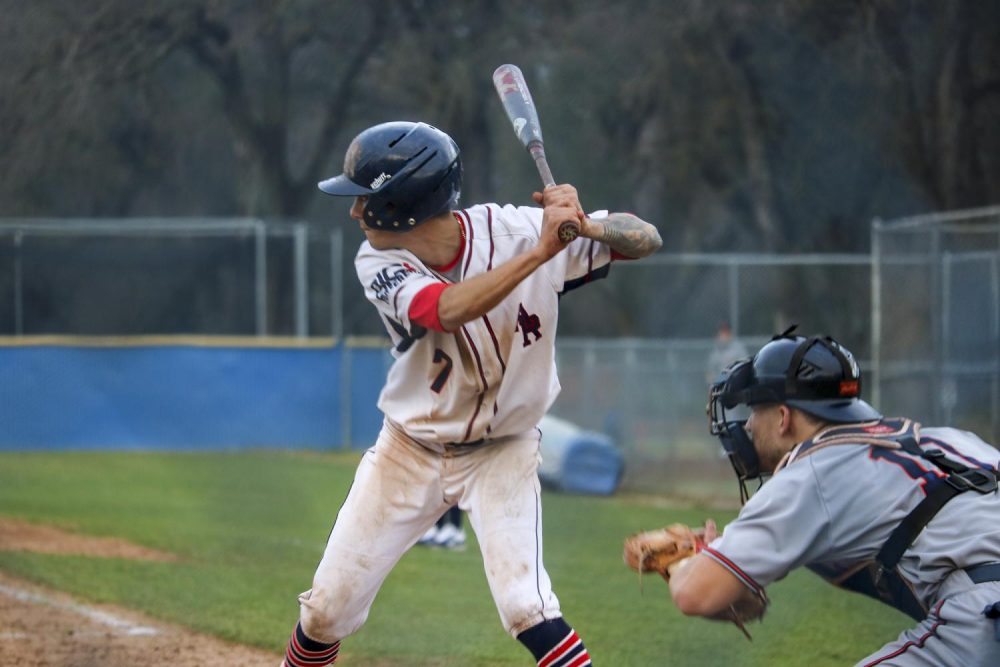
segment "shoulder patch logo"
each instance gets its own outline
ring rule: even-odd
[[[407,263],[396,263],[382,268],[370,284],[369,287],[375,294],[376,298],[384,302],[388,302],[390,293],[399,285],[412,275],[419,273],[416,268]]]
[[[515,331],[521,331],[523,338],[523,347],[530,346],[533,340],[528,337],[533,334],[535,342],[542,337],[540,319],[537,314],[529,314],[525,309],[523,304],[519,304],[518,319],[518,323],[515,328]]]

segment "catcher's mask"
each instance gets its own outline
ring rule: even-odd
[[[737,391],[736,387],[744,387],[748,382],[747,376],[752,375],[752,360],[748,358],[734,363],[722,371],[710,388],[708,410],[711,434],[718,437],[739,481],[741,505],[749,496],[746,486],[747,481],[761,478],[759,458],[752,442],[745,429],[746,418],[732,418],[732,414],[727,414],[727,410],[732,411],[737,408],[737,403],[732,400],[733,394]]]
[[[773,337],[754,357],[736,362],[723,371],[710,388],[708,410],[711,433],[718,437],[733,466],[741,485],[741,500],[746,496],[745,481],[762,477],[758,455],[745,428],[746,419],[731,419],[727,412],[741,405],[785,404],[825,421],[835,423],[851,423],[880,419],[882,415],[860,398],[861,380],[859,367],[850,352],[830,337],[803,337],[792,334],[797,327],[793,326],[784,332]]]

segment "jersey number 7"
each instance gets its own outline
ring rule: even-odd
[[[435,348],[433,359],[434,364],[443,363],[443,367],[436,377],[431,385],[431,390],[439,394],[451,372],[453,366],[453,362],[449,355],[439,348]]]

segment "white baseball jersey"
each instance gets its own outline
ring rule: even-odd
[[[875,557],[898,524],[925,497],[928,486],[942,482],[944,474],[926,460],[898,450],[858,443],[793,449],[788,461],[743,507],[737,519],[705,551],[757,593],[795,568],[805,566],[837,584]],[[898,570],[924,608],[939,614],[941,600],[974,588],[961,568],[1000,562],[1000,494],[968,491],[953,497],[931,520],[900,560]],[[997,468],[1000,452],[973,434],[950,428],[927,428],[919,431],[920,445],[925,451],[937,447],[949,458],[970,467]],[[978,638],[991,630],[979,604],[965,619],[951,618],[948,633],[962,632],[964,620],[968,634],[954,645],[971,644],[1000,657],[1000,644],[990,641],[986,648]],[[1000,600],[1000,584],[988,583],[992,590],[979,591],[993,601]],[[899,420],[887,420],[869,427],[874,435]],[[925,623],[935,631],[943,622],[936,616]],[[912,648],[906,639],[899,643],[900,654]],[[893,665],[910,663],[896,656]],[[960,664],[979,664],[979,659],[969,659]]]
[[[526,278],[492,311],[450,333],[429,330],[409,320],[409,308],[415,296],[430,284],[458,282],[486,272],[537,245],[543,216],[540,208],[484,204],[457,212],[458,223],[463,226],[465,246],[459,264],[445,276],[426,265],[406,250],[376,250],[364,241],[354,263],[367,298],[375,305],[393,342],[395,360],[380,396],[378,407],[413,438],[430,443],[465,443],[523,433],[535,426],[554,401],[561,387],[556,374],[554,345],[560,293],[607,275],[612,257],[609,246],[581,237]]]

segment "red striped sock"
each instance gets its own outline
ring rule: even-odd
[[[531,651],[537,662],[537,667],[585,667],[591,665],[589,653],[577,633],[560,617],[542,622],[518,635],[517,639]]]
[[[286,652],[284,661],[287,667],[324,667],[335,663],[339,652],[340,645],[339,641],[330,644],[317,641],[306,636],[301,627],[301,623],[298,623],[290,639]]]
[[[591,665],[591,661],[588,651],[575,631],[571,630],[568,634],[537,663],[538,667],[583,667]]]

